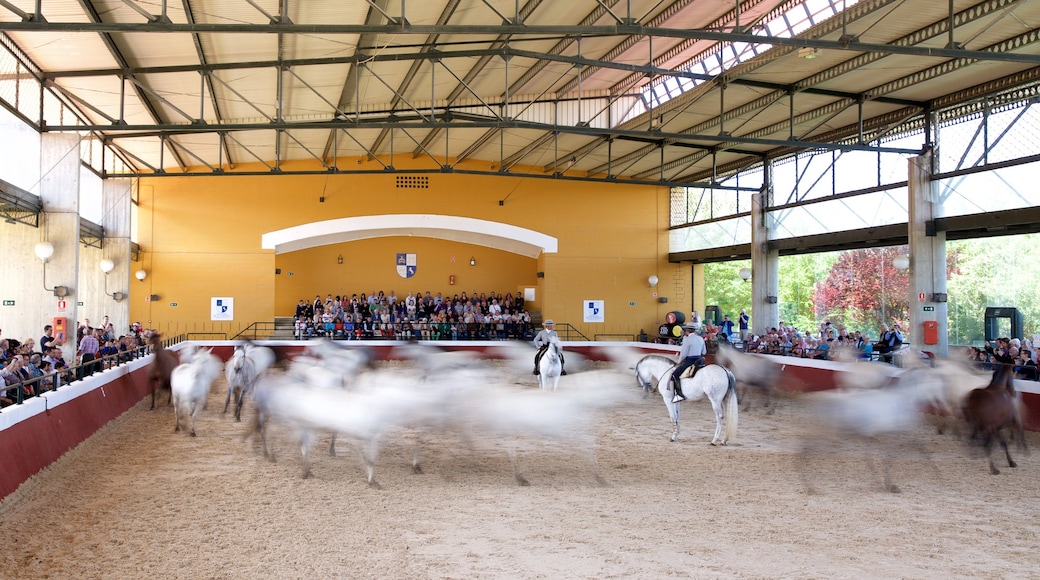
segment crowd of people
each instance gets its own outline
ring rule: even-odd
[[[970,361],[980,369],[990,371],[995,369],[997,365],[1007,365],[1013,368],[1017,379],[1040,381],[1040,372],[1038,372],[1034,349],[1040,341],[1040,337],[1035,337],[1033,341],[1016,338],[1001,337],[991,342],[987,340],[982,348],[972,346],[968,348],[967,355]]]
[[[127,333],[116,336],[113,326],[106,315],[98,327],[92,327],[88,318],[77,324],[75,361],[65,361],[62,349],[67,339],[63,336],[56,336],[54,327],[50,324],[44,325],[42,335],[38,342],[31,337],[21,341],[11,338],[4,338],[0,329],[0,408],[57,388],[61,384],[84,378],[111,365],[126,361],[139,355],[146,342],[148,332],[138,322],[131,325]]]
[[[746,352],[826,360],[834,358],[834,352],[840,349],[863,359],[873,359],[891,362],[893,354],[901,348],[906,340],[900,325],[895,323],[891,328],[883,324],[877,341],[872,341],[867,332],[850,331],[829,321],[821,322],[815,330],[805,330],[786,325],[782,320],[777,327],[772,327],[762,334],[752,334],[749,330],[749,319],[746,310],[742,310],[735,323],[728,314],[717,324],[709,320],[701,321],[697,312],[693,312],[690,323],[695,331],[705,342],[709,350],[713,350],[721,342],[730,343]]]
[[[408,294],[399,298],[393,289],[387,293],[381,290],[370,293],[353,294],[349,297],[329,294],[323,299],[317,294],[312,302],[301,298],[294,313],[295,337],[302,340],[317,337],[348,340],[377,339],[459,340],[494,340],[517,339],[532,340],[533,334],[531,315],[525,308],[523,296],[500,292],[455,294],[450,297],[428,291]]]

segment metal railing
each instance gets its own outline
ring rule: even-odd
[[[82,364],[77,364],[51,371],[45,374],[9,384],[0,387],[0,397],[9,400],[12,405],[22,405],[26,399],[58,389],[69,384],[86,378],[97,372],[123,365],[152,353],[151,347],[146,345],[102,356]],[[164,347],[169,347],[186,340],[186,335],[178,335],[161,341]]]
[[[231,338],[234,340],[262,340],[271,338],[278,329],[276,322],[272,321],[259,321],[251,324]]]

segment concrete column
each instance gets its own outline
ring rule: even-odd
[[[105,295],[103,312],[108,315],[117,337],[127,332],[129,325],[129,286],[134,269],[131,260],[131,198],[132,182],[128,180],[104,180],[102,193],[103,209],[102,223],[105,233],[103,245],[103,258],[111,260],[115,267],[106,277],[104,284]],[[121,294],[122,300],[116,300]]]
[[[40,289],[40,302],[46,306],[41,310],[46,317],[45,324],[53,317],[64,317],[69,321],[62,353],[67,364],[74,365],[76,352],[77,296],[76,283],[78,279],[80,243],[79,210],[80,143],[79,136],[72,134],[47,134],[41,136],[41,170],[40,195],[44,210],[41,222],[43,233],[42,239],[50,242],[54,248],[54,253],[44,266],[44,289]],[[54,296],[53,288],[68,287],[69,295],[63,298]],[[64,312],[60,312],[59,301],[65,304]]]
[[[909,293],[910,344],[913,349],[929,351],[941,356],[947,356],[949,348],[948,323],[948,308],[945,299],[936,300],[937,293],[944,297],[947,291],[946,276],[946,237],[944,232],[937,231],[927,225],[941,215],[941,204],[938,200],[937,186],[931,179],[933,171],[933,153],[929,151],[921,155],[908,160],[908,201],[909,209],[908,228],[910,265],[909,278]],[[933,322],[938,324],[938,344],[924,344],[925,322]]]
[[[751,319],[749,331],[754,334],[764,334],[768,328],[777,326],[779,321],[778,288],[778,250],[772,249],[769,243],[770,233],[774,228],[771,220],[764,210],[769,198],[765,193],[752,194],[751,212],[752,232],[751,240],[752,274],[752,301],[750,313]]]

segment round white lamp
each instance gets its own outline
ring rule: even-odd
[[[113,261],[109,259],[102,259],[99,264],[100,268],[104,274],[108,274],[114,270],[115,265]]]
[[[135,276],[138,280],[143,282],[147,276],[147,272],[143,269],[140,269],[135,272]]]
[[[650,287],[654,287],[658,284],[659,280],[658,276],[654,275],[650,275],[648,278],[648,282]]]
[[[45,264],[54,253],[54,247],[49,241],[41,241],[35,245],[34,250],[35,253]]]
[[[750,280],[752,273],[751,269],[746,267],[740,269],[738,273],[740,278],[746,281]]]
[[[892,263],[895,268],[901,271],[907,270],[910,266],[910,258],[906,255],[899,255],[894,258]]]

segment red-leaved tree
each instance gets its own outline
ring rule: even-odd
[[[814,313],[818,320],[830,320],[832,324],[843,325],[848,329],[866,331],[873,338],[877,339],[879,326],[884,323],[891,327],[896,323],[909,330],[909,271],[896,269],[893,263],[894,258],[907,254],[907,246],[900,247],[863,249],[843,252],[824,280],[816,284],[814,295]],[[947,254],[946,279],[959,272],[958,264],[959,252],[952,251]]]
[[[906,328],[908,317],[909,272],[896,269],[892,262],[895,257],[906,254],[907,247],[894,248],[876,248],[846,251],[842,253],[826,278],[816,284],[814,295],[814,311],[818,320],[830,320],[833,324],[842,325],[849,329],[866,331],[875,338],[881,324],[901,324]]]

